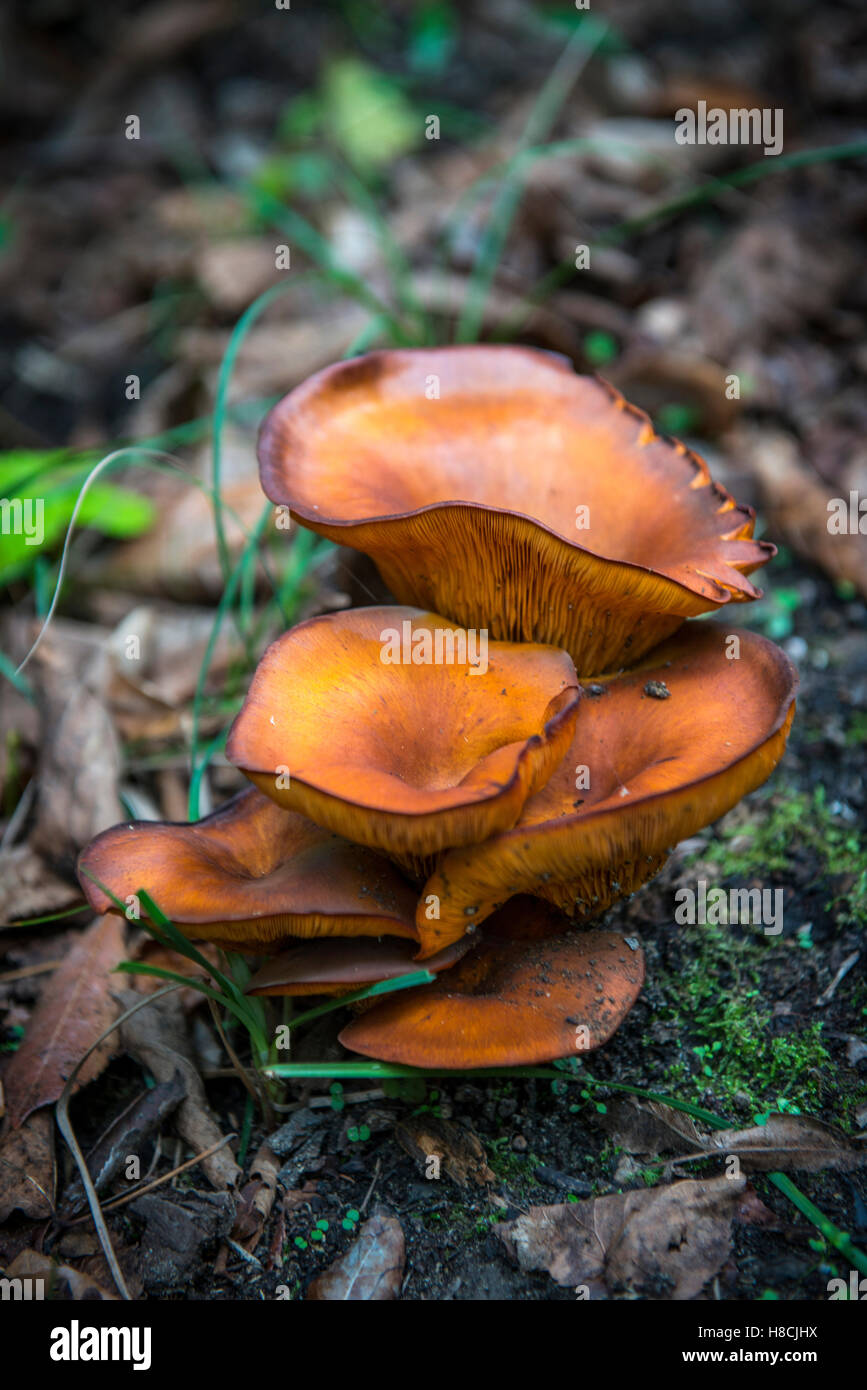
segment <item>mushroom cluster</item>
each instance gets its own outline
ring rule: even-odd
[[[756,634],[689,619],[760,595],[746,576],[775,552],[753,538],[754,516],[711,480],[705,463],[680,443],[655,434],[649,419],[598,379],[578,377],[560,358],[523,348],[479,346],[375,353],[321,371],[278,403],[262,427],[259,451],[263,490],[304,526],[371,556],[398,603],[318,616],[285,632],[267,649],[229,736],[226,755],[253,784],[210,817],[189,825],[135,822],[103,832],[82,854],[82,887],[97,911],[121,902],[145,887],[186,935],[270,958],[249,986],[254,994],[336,994],[409,973],[418,960],[438,978],[357,1013],[339,1035],[346,1048],[386,1061],[441,1068],[530,1064],[596,1048],[615,1031],[641,991],[645,960],[636,939],[585,925],[657,873],[676,843],[719,817],[769,776],[784,751],[798,679],[784,652]]]

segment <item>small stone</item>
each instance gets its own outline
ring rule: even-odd
[[[653,698],[663,700],[669,698],[671,693],[665,682],[652,680],[647,682],[644,688],[644,693]]]

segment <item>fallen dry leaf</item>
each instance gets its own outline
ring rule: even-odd
[[[19,1278],[42,1279],[44,1283],[44,1294],[49,1298],[66,1301],[114,1301],[119,1296],[108,1291],[88,1275],[66,1264],[57,1264],[45,1255],[31,1249],[27,1249],[20,1252],[5,1271],[5,1277],[12,1279]]]
[[[170,1082],[178,1070],[183,1078],[186,1094],[175,1114],[174,1124],[177,1131],[194,1152],[202,1152],[218,1143],[223,1135],[208,1105],[202,1080],[193,1062],[180,1001],[176,992],[157,999],[130,1017],[120,1028],[123,1045],[160,1082]],[[241,1171],[227,1145],[201,1161],[202,1170],[216,1189],[235,1187]],[[122,997],[126,1008],[140,999],[140,995],[128,990]]]
[[[733,448],[749,463],[759,482],[771,534],[784,540],[801,555],[824,570],[832,580],[852,583],[862,596],[867,597],[867,551],[863,536],[856,533],[831,533],[827,527],[831,516],[828,507],[834,496],[802,459],[795,438],[781,431],[756,430],[738,432]],[[848,509],[849,497],[843,499]]]
[[[745,1185],[745,1179],[718,1178],[704,1181],[686,1180],[667,1186],[612,1195],[575,1203],[532,1208],[525,1214],[496,1228],[496,1233],[522,1270],[546,1270],[561,1286],[603,1285],[611,1292],[632,1292],[652,1298],[683,1300],[696,1297],[708,1281],[719,1272],[730,1253],[732,1221]]]
[[[208,1193],[188,1189],[173,1194],[169,1191],[144,1193],[130,1204],[129,1210],[145,1223],[140,1246],[141,1270],[145,1287],[150,1291],[172,1287],[202,1265],[202,1249],[226,1236],[231,1229],[234,1217],[234,1201],[230,1192]]]
[[[92,625],[63,622],[52,625],[32,661],[32,678],[36,686],[41,719],[41,729],[36,791],[36,819],[32,837],[33,846],[53,863],[72,870],[79,850],[100,832],[124,818],[117,790],[121,759],[118,739],[104,700],[109,671],[102,630]]]
[[[763,1227],[778,1229],[784,1224],[780,1219],[759,1197],[755,1189],[748,1183],[739,1201],[735,1215],[735,1220],[744,1225],[757,1225]]]
[[[850,248],[836,240],[833,255],[819,249],[816,239],[788,223],[761,213],[735,230],[710,263],[703,263],[694,275],[691,298],[694,316],[702,341],[716,359],[725,362],[744,341],[763,348],[781,335],[796,336],[806,320],[820,316],[834,301],[852,272]]]
[[[54,874],[37,851],[26,843],[0,852],[0,924],[59,911],[81,901],[80,890],[70,882]]]
[[[334,1301],[383,1301],[397,1298],[402,1285],[405,1257],[404,1233],[396,1218],[377,1210],[361,1227],[357,1238],[348,1250],[312,1282],[307,1293],[307,1299]]]
[[[116,983],[111,974],[126,954],[123,925],[118,918],[106,914],[83,933],[56,972],[46,982],[19,1050],[14,1055],[5,1074],[8,1114],[13,1126],[18,1127],[35,1109],[57,1101],[75,1065],[115,1019],[119,1010],[110,990]],[[87,1059],[76,1077],[75,1092],[99,1075],[119,1045],[116,1037],[110,1035]]]
[[[703,1149],[707,1147],[708,1136],[700,1131],[693,1120],[687,1115],[659,1102],[642,1101],[630,1097],[609,1102],[605,1116],[600,1116],[598,1122],[612,1138],[613,1142],[621,1146],[629,1153],[655,1156],[664,1153],[680,1152],[694,1148]]]
[[[240,1191],[232,1235],[234,1239],[251,1253],[255,1250],[271,1212],[275,1200],[280,1162],[266,1143],[258,1149],[251,1165],[250,1179]]]
[[[852,1169],[865,1163],[867,1156],[860,1145],[853,1144],[843,1132],[812,1117],[772,1112],[765,1125],[704,1132],[687,1116],[657,1102],[640,1102],[630,1099],[610,1105],[608,1114],[599,1121],[613,1139],[631,1153],[655,1155],[677,1153],[678,1162],[687,1162],[711,1155],[736,1156],[746,1171]]]
[[[301,1188],[289,1190],[284,1194],[281,1205],[284,1212],[288,1214],[308,1204],[313,1196],[317,1193],[319,1184],[317,1180],[307,1179]]]
[[[111,692],[112,710],[135,712],[155,706],[175,710],[193,697],[201,663],[212,635],[214,616],[212,610],[176,605],[165,601],[139,604],[124,615],[108,639],[108,647],[113,677]],[[226,626],[220,632],[211,655],[210,678],[216,684],[224,676],[229,665],[243,650],[232,627]]]
[[[423,1115],[402,1120],[395,1127],[395,1136],[406,1152],[426,1170],[431,1159],[435,1157],[438,1161],[436,1176],[442,1171],[460,1186],[466,1186],[471,1182],[481,1186],[495,1182],[495,1175],[487,1165],[486,1152],[477,1135],[462,1125],[430,1115]]]
[[[772,1112],[765,1124],[740,1130],[731,1129],[714,1133],[708,1146],[722,1154],[737,1156],[742,1167],[754,1171],[792,1170],[817,1171],[825,1169],[850,1170],[867,1163],[867,1153],[863,1145],[853,1144],[843,1132],[812,1117]]]
[[[4,1222],[15,1209],[33,1219],[44,1219],[52,1215],[56,1182],[53,1117],[48,1111],[34,1113],[19,1129],[8,1129],[0,1141],[0,1222]]]
[[[169,1083],[160,1083],[145,1091],[132,1106],[127,1106],[86,1156],[87,1167],[97,1192],[103,1192],[132,1156],[141,1159],[143,1145],[150,1134],[170,1116],[184,1097],[184,1087],[180,1074],[176,1073]],[[80,1178],[76,1178],[65,1188],[61,1214],[66,1217],[85,1204],[86,1199]]]

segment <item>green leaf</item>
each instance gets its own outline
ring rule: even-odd
[[[360,170],[374,171],[391,163],[418,143],[423,131],[423,123],[394,82],[365,63],[355,58],[341,58],[331,63],[326,73],[323,90],[325,108],[334,141],[352,164]]]
[[[9,583],[27,573],[41,553],[59,546],[64,539],[82,488],[96,456],[70,457],[66,451],[37,451],[15,450],[0,454],[0,495],[5,501],[0,539],[0,583]],[[153,524],[155,511],[151,500],[123,487],[100,483],[91,487],[85,495],[78,512],[77,523],[116,539],[123,539],[139,535]],[[12,532],[14,502],[31,503],[21,518],[30,534]]]

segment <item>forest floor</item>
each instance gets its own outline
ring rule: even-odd
[[[461,22],[448,4],[426,28],[392,5],[369,30],[351,5],[292,15],[292,41],[273,16],[242,20],[221,3],[181,5],[171,25],[159,5],[113,7],[117,32],[104,32],[104,6],[60,7],[40,28],[14,9],[3,19],[16,80],[0,98],[13,125],[2,168],[14,190],[1,209],[0,492],[38,475],[50,501],[45,545],[0,552],[5,609],[0,616],[0,1079],[7,1082],[31,1039],[49,1039],[24,1087],[34,1104],[24,1124],[0,1132],[0,1267],[49,1255],[100,1293],[113,1283],[85,1207],[70,1192],[76,1169],[49,1116],[72,1065],[117,1013],[117,942],[87,946],[65,1004],[50,991],[89,927],[73,872],[76,852],[99,830],[125,816],[186,820],[192,758],[202,769],[199,808],[206,813],[241,785],[219,744],[264,646],[286,622],[361,601],[376,580],[355,558],[298,532],[242,558],[243,536],[263,511],[254,458],[255,430],[269,402],[355,345],[388,344],[393,327],[370,312],[365,285],[413,329],[412,289],[432,338],[503,336],[568,355],[579,371],[598,371],[702,455],[736,499],[754,505],[779,554],[759,576],[767,597],[740,607],[737,621],[781,643],[801,672],[799,703],[786,755],[767,785],[673,853],[660,875],[603,921],[643,942],[648,979],[636,1006],[602,1050],[557,1078],[312,1079],[287,1086],[281,1124],[252,1111],[201,999],[148,1005],[199,1075],[210,1134],[230,1135],[247,1184],[240,1198],[227,1192],[225,1151],[107,1217],[132,1294],[169,1299],[303,1298],[378,1211],[399,1222],[407,1252],[398,1293],[405,1299],[575,1299],[569,1261],[521,1267],[514,1224],[537,1209],[632,1194],[636,1206],[683,1178],[713,1183],[727,1167],[674,1125],[681,1104],[745,1130],[772,1116],[810,1117],[830,1127],[828,1146],[857,1144],[867,1127],[867,564],[862,536],[829,536],[827,501],[867,489],[863,151],[842,156],[859,138],[856,8],[838,2],[792,26],[787,5],[769,4],[761,26],[719,6],[701,34],[682,19],[689,6],[619,0],[559,104],[545,105],[537,142],[592,141],[529,162],[513,217],[501,224],[503,173],[570,32],[562,15],[540,26],[523,5],[482,4]],[[746,1163],[737,1204],[711,1219],[713,1240],[696,1234],[709,1192],[693,1190],[681,1215],[693,1285],[668,1276],[648,1230],[619,1272],[589,1280],[590,1297],[822,1298],[852,1264],[769,1176]],[[144,455],[103,476],[72,543],[59,613],[23,679],[12,677],[47,613],[71,510],[89,468],[119,442],[158,448],[207,489],[217,429],[231,566],[243,568],[234,615],[207,649],[224,587],[207,493]],[[723,106],[784,107],[789,151],[832,151],[740,182],[762,151],[671,146],[672,113],[698,97]],[[85,1151],[127,1112],[157,1087],[148,1045],[125,1034],[99,1052],[69,1114]],[[867,1249],[867,1171],[829,1154],[801,1169],[782,1140],[775,1160],[835,1228]],[[782,928],[675,923],[676,891],[703,879],[714,887],[782,890]],[[165,1119],[147,1126],[137,1152],[150,1179],[164,1177],[197,1149],[176,1137],[168,1077]],[[293,1041],[293,1062],[344,1062],[340,1012],[320,1018]],[[249,305],[282,283],[273,248],[293,243],[293,283],[236,330]],[[132,679],[121,647],[129,630],[148,633],[146,668]],[[379,207],[407,263],[398,273],[370,204]],[[447,1156],[435,1181],[419,1157],[431,1135]],[[394,1227],[368,1233],[386,1271]],[[619,1086],[654,1093],[676,1108],[659,1111]],[[424,144],[429,112],[440,114],[444,137]],[[142,140],[123,136],[130,111],[140,117]],[[122,1172],[105,1187],[104,1201],[127,1191]],[[590,246],[589,268],[572,270],[578,244]],[[132,933],[119,954],[150,950]]]

